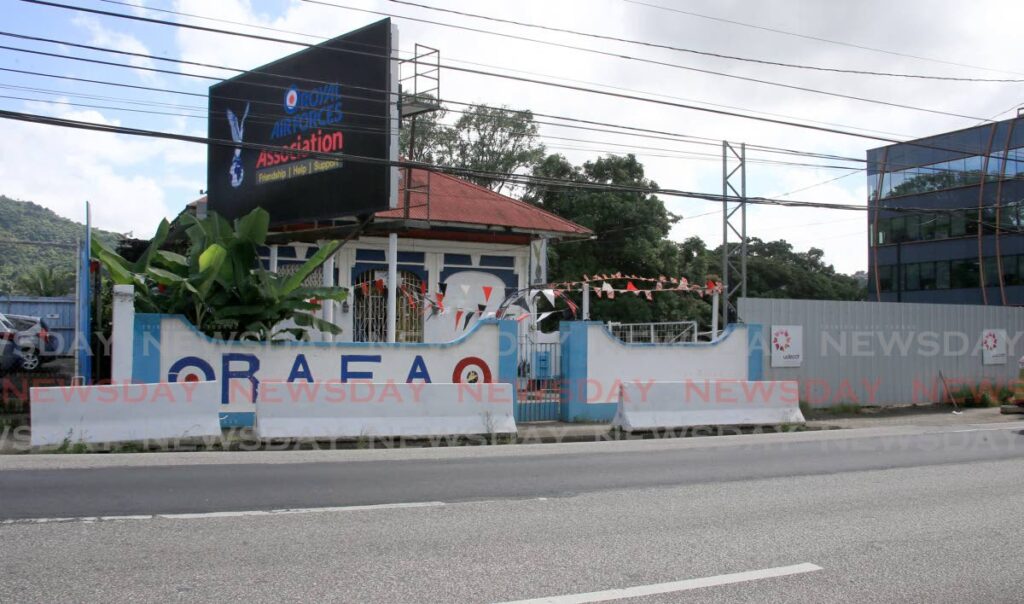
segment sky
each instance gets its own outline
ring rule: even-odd
[[[399,26],[402,56],[410,56],[415,43],[438,48],[444,63],[857,132],[904,140],[1011,117],[1024,102],[1024,83],[972,82],[883,77],[782,67],[534,29],[435,11],[387,0],[77,0],[76,6],[310,42],[339,35],[383,18],[352,8],[389,13]],[[1016,0],[926,0],[835,2],[812,0],[521,0],[515,2],[416,0],[420,4],[704,52],[821,67],[940,76],[1024,80],[1015,47],[1024,4]],[[708,193],[722,192],[721,140],[860,158],[885,142],[650,103],[446,70],[442,71],[441,98],[706,137],[703,145],[541,125],[546,146],[577,164],[611,153],[636,153],[650,178],[663,187]],[[95,227],[149,237],[162,217],[172,217],[206,188],[206,151],[199,145],[6,121],[0,141],[0,194],[41,204],[66,217],[82,221],[85,201],[91,202]],[[0,109],[202,136],[207,132],[204,94],[212,83],[235,73],[134,57],[129,68],[93,64],[66,57],[126,62],[126,57],[5,36],[1,46],[61,54],[60,58],[0,49]],[[248,70],[294,52],[296,47],[9,0],[0,0],[4,16],[0,31]],[[799,251],[818,246],[839,272],[866,270],[866,215],[859,211],[753,206],[748,209],[748,235],[768,240],[786,239]],[[853,163],[748,151],[747,194],[837,204],[866,204],[866,175]],[[721,203],[663,196],[669,211],[683,217],[670,234],[676,241],[697,235],[713,247],[721,243]],[[611,56],[412,21],[412,17],[610,52]],[[113,81],[174,92],[122,88],[16,73],[5,69]],[[738,79],[749,78],[890,103],[874,103]],[[771,164],[762,159],[819,164],[815,167]],[[657,65],[626,58],[622,54],[673,65]]]

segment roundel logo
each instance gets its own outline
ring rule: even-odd
[[[983,345],[986,350],[991,351],[995,350],[998,344],[998,337],[995,332],[990,332],[985,333],[983,340]]]
[[[789,348],[792,342],[792,339],[788,331],[784,329],[779,329],[773,335],[773,339],[772,344],[777,351],[786,352]]]
[[[478,357],[466,357],[459,361],[454,368],[452,379],[452,383],[466,383],[470,384],[479,383],[492,383],[492,377],[491,371],[487,363]]]
[[[285,93],[284,104],[285,111],[290,114],[295,112],[298,106],[299,98],[298,88],[293,84]]]

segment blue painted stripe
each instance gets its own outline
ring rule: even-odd
[[[444,263],[446,266],[451,265],[472,266],[472,260],[470,255],[466,254],[454,254],[444,253]]]
[[[561,322],[559,329],[561,336],[561,364],[562,386],[560,395],[561,399],[561,420],[568,422],[588,418],[588,406],[586,401],[588,372],[587,368],[588,322]]]
[[[356,261],[371,261],[386,262],[386,253],[382,250],[356,249]]]
[[[513,410],[517,409],[516,385],[517,381],[518,359],[518,323],[510,320],[499,321],[499,350],[498,383],[512,383],[513,401]]]
[[[229,413],[222,413],[219,415],[221,428],[252,428],[255,424],[255,412],[231,412]]]
[[[164,315],[155,314],[137,313],[134,320],[132,371],[132,380],[136,383],[157,383],[161,381],[160,371],[161,351],[161,320]]]
[[[764,379],[764,349],[763,326],[759,324],[747,324],[748,360],[748,381],[760,381]]]
[[[480,265],[484,266],[500,268],[514,268],[514,258],[507,256],[481,255],[480,260]]]
[[[386,263],[386,252],[383,250],[361,249],[356,249],[356,260],[364,262],[375,262]],[[399,251],[397,257],[398,263],[424,264],[425,260],[425,252],[411,251]]]

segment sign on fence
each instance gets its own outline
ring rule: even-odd
[[[771,349],[771,367],[800,367],[803,359],[802,325],[772,325],[770,345]]]

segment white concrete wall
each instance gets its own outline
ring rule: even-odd
[[[256,429],[260,438],[329,438],[402,437],[487,434],[515,434],[516,428],[513,416],[514,384],[326,384],[291,384],[268,382],[263,385],[256,406]]]
[[[518,245],[428,240],[399,238],[398,252],[424,252],[424,267],[427,275],[428,293],[432,298],[439,288],[441,274],[444,269],[444,254],[458,254],[470,256],[477,265],[481,255],[510,256],[515,261],[512,269],[516,275],[518,288],[526,287],[527,267],[529,260],[529,246]],[[448,278],[449,289],[445,301],[445,308],[475,310],[479,304],[484,302],[480,287],[484,285],[493,285],[495,293],[488,302],[488,311],[495,311],[505,296],[505,283],[486,269],[468,265]],[[348,312],[343,311],[343,304],[334,304],[334,321],[344,331],[333,339],[337,342],[351,342],[353,335],[353,320],[352,269],[356,263],[356,249],[386,251],[388,239],[379,237],[364,237],[348,243],[335,255],[335,285],[349,290]],[[454,328],[454,312],[424,320],[424,342],[432,343],[449,342],[462,336],[466,330]],[[472,293],[465,297],[459,290],[459,284],[470,284]],[[306,244],[293,244],[304,255]],[[313,340],[323,340],[314,329]],[[280,262],[293,261],[282,256]],[[399,297],[398,304],[404,303],[403,298]],[[381,270],[386,270],[386,266],[381,265]]]
[[[679,382],[659,382],[623,384],[621,398],[613,424],[626,430],[651,430],[699,426],[744,425],[768,425],[788,423],[801,423],[805,421],[799,406],[799,390],[797,382],[771,382],[761,381],[693,379]]]
[[[499,325],[494,322],[472,326],[459,341],[448,344],[394,345],[362,343],[283,343],[277,344],[215,341],[199,333],[180,317],[160,317],[159,380],[175,382],[187,379],[222,380],[224,384],[223,402],[234,406],[252,400],[250,374],[258,381],[336,382],[344,379],[385,383],[469,381],[472,371],[480,382],[489,374],[492,381],[497,381],[499,369]],[[250,402],[246,408],[233,408],[226,411],[254,411]],[[156,361],[136,358],[136,364]]]
[[[221,435],[219,414],[222,410],[219,403],[220,385],[214,382],[193,382],[174,384],[160,383],[32,388],[30,392],[31,402],[31,446],[58,446],[66,439],[68,443],[101,443],[215,436]]]
[[[745,326],[738,326],[715,342],[670,345],[626,344],[617,339],[601,324],[589,324],[587,338],[587,378],[586,403],[618,403],[622,383],[676,382],[697,379],[721,379],[748,380],[748,343]]]
[[[456,339],[466,332],[466,320],[464,316],[456,323],[457,310],[478,312],[468,323],[468,328],[484,317],[478,311],[479,305],[485,305],[485,312],[496,312],[505,296],[505,284],[500,278],[492,274],[478,270],[466,269],[453,274],[446,279],[447,287],[447,294],[444,299],[446,313],[429,316],[424,320],[424,338],[426,342],[446,342]],[[492,288],[490,299],[486,301],[483,289],[484,285]]]

